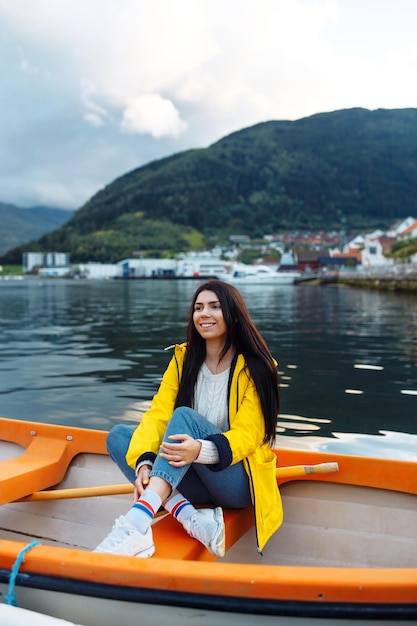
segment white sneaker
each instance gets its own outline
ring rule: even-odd
[[[225,553],[225,528],[222,509],[219,507],[214,509],[198,509],[189,519],[184,522],[184,527],[188,534],[199,541],[214,555],[219,557],[223,557]]]
[[[116,521],[111,531],[107,536],[97,547],[94,552],[114,554],[116,555],[135,556],[143,558],[149,558],[154,554],[155,550],[151,526],[143,535],[125,516],[120,516]]]

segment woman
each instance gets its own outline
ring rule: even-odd
[[[151,524],[161,505],[178,520],[189,534],[204,544],[211,553],[221,557],[225,551],[225,532],[222,508],[243,508],[253,503],[254,509],[258,552],[262,550],[266,542],[282,523],[282,506],[275,475],[276,459],[270,447],[274,439],[279,406],[278,376],[275,362],[250,316],[240,292],[230,284],[217,280],[210,280],[199,287],[194,296],[190,311],[186,343],[175,346],[174,353],[151,405],[136,429],[123,425],[115,426],[108,435],[108,452],[134,486],[134,504],[127,514],[117,519],[111,532],[96,549],[97,552],[149,557],[155,552]],[[209,505],[210,508],[194,508],[194,505]]]

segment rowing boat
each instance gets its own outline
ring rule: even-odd
[[[112,626],[119,622],[181,625],[188,620],[206,626],[222,623],[245,625],[320,624],[325,617],[328,624],[375,623],[393,624],[417,621],[417,465],[412,462],[360,457],[292,449],[277,449],[277,478],[283,499],[284,523],[265,547],[263,557],[257,553],[252,508],[225,511],[226,555],[218,560],[168,515],[159,515],[153,525],[156,553],[150,560],[101,554],[92,551],[110,529],[115,518],[131,506],[132,487],[123,483],[121,474],[105,452],[106,432],[0,418],[0,622],[2,603],[86,626]]]

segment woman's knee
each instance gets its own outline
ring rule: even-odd
[[[203,416],[192,408],[186,406],[182,406],[175,409],[167,428],[166,434],[187,434],[195,438],[205,438],[207,435],[221,432],[216,426],[212,424]]]
[[[109,432],[106,439],[106,445],[109,455],[113,457],[119,451],[123,449],[127,451],[134,429],[133,427],[122,424],[118,424],[113,426]]]
[[[198,423],[203,420],[206,421],[206,419],[196,411],[190,407],[184,406],[180,406],[175,409],[172,415],[171,420],[177,421],[178,420],[183,420],[191,424]]]
[[[181,416],[190,416],[194,413],[196,413],[195,410],[187,406],[180,406],[176,408],[175,407],[172,417]]]

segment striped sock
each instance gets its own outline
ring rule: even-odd
[[[145,492],[127,513],[125,517],[143,534],[146,532],[154,518],[161,505],[161,499],[157,493],[148,488]]]
[[[190,502],[180,493],[177,493],[174,495],[165,502],[164,507],[170,514],[182,524],[194,514],[196,510]]]

